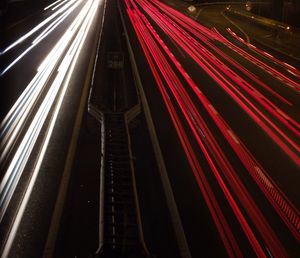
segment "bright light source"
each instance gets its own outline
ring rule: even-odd
[[[21,37],[3,50],[0,54],[2,55],[4,54],[18,45],[28,38],[51,21],[57,16],[62,13],[66,11],[75,3],[76,3],[76,0],[74,0],[69,2],[59,9],[46,19],[44,20],[32,29],[26,33]]]
[[[193,5],[192,5],[188,7],[189,12],[195,12],[196,11],[196,7]]]
[[[0,222],[2,219],[10,201],[34,146],[51,109],[55,103],[56,98],[58,100],[52,120],[51,130],[47,131],[46,139],[50,139],[53,127],[72,74],[78,57],[83,47],[84,43],[101,0],[88,0],[75,19],[57,43],[40,67],[37,74],[19,98],[0,126],[0,131],[4,133],[2,136],[9,144],[14,142],[19,131],[24,121],[44,86],[52,72],[57,69],[60,59],[61,61],[55,78],[39,107],[19,145],[0,184]],[[10,248],[10,244],[5,246],[4,254],[8,252]],[[44,159],[41,153],[39,160]],[[43,145],[43,149],[48,147]]]

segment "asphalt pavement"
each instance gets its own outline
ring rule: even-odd
[[[290,33],[274,36],[272,30],[230,15],[222,5],[197,5],[194,11],[187,10],[188,4],[178,0],[158,1],[127,0],[119,2],[145,94],[151,114],[185,236],[192,257],[299,257],[299,209],[300,205],[299,180],[300,83],[298,36]],[[124,36],[115,0],[100,4],[84,45],[67,88],[62,101],[57,97],[42,125],[36,145],[32,148],[31,157],[25,165],[1,223],[4,229],[1,239],[2,250],[9,250],[9,257],[93,257],[98,246],[99,177],[101,134],[100,124],[87,113],[90,103],[101,112],[124,112],[139,102]],[[180,248],[165,198],[144,115],[143,113],[129,125],[145,243],[154,257],[177,257]],[[1,85],[6,85],[1,121],[36,73],[40,73],[45,66],[42,62],[49,50],[64,34],[65,29],[85,8],[82,2],[51,33],[51,38],[43,40],[17,63],[7,69],[7,65],[34,44],[34,34],[1,55]],[[40,92],[21,127],[17,128],[16,139],[5,156],[0,168],[10,168],[10,158],[17,150],[49,90],[64,66],[60,65],[68,49],[62,53]],[[7,29],[4,48],[21,34],[48,18],[54,11],[37,9],[11,22]],[[35,179],[30,198],[22,214],[20,225],[14,220],[33,177]],[[110,69],[108,60],[111,53],[119,53],[124,59],[124,69]],[[16,227],[17,235],[11,235],[11,226]],[[5,246],[8,236],[12,237],[11,245]],[[4,169],[0,180],[7,179]],[[44,158],[40,161],[41,152]]]
[[[50,115],[46,117],[38,135],[36,143],[29,154],[30,158],[19,173],[20,177],[12,180],[16,182],[16,188],[12,188],[13,194],[1,223],[1,251],[3,257],[42,257],[46,241],[54,207],[65,162],[82,94],[86,97],[83,93],[85,81],[90,79],[88,68],[90,61],[94,59],[93,53],[84,51],[79,56],[77,64],[71,68],[74,72],[70,79],[64,81],[69,87],[58,91],[60,96],[53,100],[53,106],[49,109]],[[6,113],[25,89],[27,85],[36,73],[43,60],[59,40],[83,8],[77,5],[77,9],[72,7],[67,10],[66,16],[62,17],[60,24],[56,22],[57,26],[52,29],[52,37],[43,40],[26,55],[11,69],[1,77],[1,85],[5,85],[5,101],[1,112]],[[40,5],[33,14],[10,28],[4,43],[6,47],[54,14],[56,10],[42,10]],[[30,46],[32,41],[47,27],[52,22],[48,20],[48,24],[38,30],[7,52],[0,57],[7,62],[1,62],[2,68]],[[17,142],[14,143],[14,149],[18,148],[23,136],[27,134],[26,130],[31,123],[44,98],[49,95],[46,91],[53,91],[50,86],[55,78],[51,77],[36,101],[36,105],[31,111],[30,115],[25,124],[25,129],[19,133]],[[81,34],[88,35],[84,45],[94,50],[97,36],[95,23],[90,30],[85,27],[88,34]],[[11,165],[8,158],[5,163],[1,162],[1,178],[3,184],[3,175],[8,172],[3,169]],[[3,143],[1,138],[1,148],[5,147]],[[77,23],[77,27],[73,27],[76,31],[80,23]],[[79,48],[73,45],[73,51]],[[9,155],[15,155],[13,150]],[[88,26],[87,21],[83,25]],[[58,64],[54,67],[58,70]],[[100,11],[97,16],[101,16]],[[89,17],[94,17],[91,13]],[[64,59],[60,57],[60,62]],[[56,71],[52,75],[57,75]]]
[[[299,207],[299,191],[297,190],[298,168],[285,154],[261,127],[257,125],[233,98],[230,94],[224,94],[224,89],[212,79],[212,75],[206,72],[205,66],[200,68],[194,57],[192,58],[187,50],[180,46],[175,42],[176,36],[165,35],[168,27],[162,24],[157,24],[152,13],[137,0],[138,5],[168,48],[205,96],[251,153],[262,167],[268,172],[268,176],[280,187],[296,207]],[[170,179],[183,222],[185,231],[191,250],[192,255],[197,257],[204,254],[213,256],[224,256],[224,253],[213,254],[213,252],[223,252],[221,247],[213,249],[210,241],[200,240],[201,236],[209,234],[217,238],[218,233],[211,228],[207,228],[210,219],[204,204],[199,208],[201,202],[198,198],[200,194],[187,161],[181,145],[176,136],[175,131],[159,91],[154,82],[149,83],[149,78],[143,80],[143,84],[154,120]],[[196,15],[196,20],[212,29],[216,27],[223,36],[238,47],[227,44],[216,42],[211,37],[212,44],[203,40],[204,48],[208,47],[211,54],[220,60],[240,77],[262,93],[275,104],[295,120],[299,122],[299,95],[287,87],[285,82],[279,80],[267,71],[258,67],[256,59],[279,71],[284,76],[290,77],[286,68],[280,66],[257,52],[230,35],[226,29],[229,25],[232,29],[232,23],[220,14],[221,7],[206,7],[190,16]],[[235,169],[242,183],[255,201],[258,208],[263,211],[271,228],[292,256],[297,254],[297,242],[286,228],[280,219],[256,184],[246,171],[244,166],[220,133],[213,121],[188,85],[183,77],[179,76],[181,82],[190,96],[197,109],[212,131],[222,149]],[[205,174],[215,193],[233,231],[245,255],[251,257],[251,248],[243,238],[239,227],[224,199],[221,189],[216,184],[202,152],[196,145],[189,127],[184,121],[185,117],[179,113],[178,117],[182,122],[183,127],[189,138]],[[143,72],[142,80],[145,76],[145,61],[141,57],[141,46],[132,40],[138,63]],[[272,93],[267,88],[263,88],[261,82],[272,86],[272,89],[291,102],[292,106],[284,104]],[[179,7],[175,4],[179,1],[166,1],[172,6],[187,14],[186,5],[180,2]],[[299,142],[298,137],[286,132],[295,142]],[[131,37],[135,35],[128,20]],[[175,97],[171,96],[169,101],[176,103]],[[178,113],[182,107],[175,105],[175,109]],[[148,48],[153,44],[144,39]],[[255,58],[248,58],[246,53]],[[171,65],[172,69],[176,69],[174,65]],[[243,71],[240,67],[247,68]],[[194,192],[191,185],[195,186]],[[145,38],[150,36],[140,36]],[[258,99],[252,103],[257,103]],[[264,241],[258,237],[259,241]]]

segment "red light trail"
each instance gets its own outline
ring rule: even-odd
[[[221,209],[190,142],[178,113],[178,106],[196,141],[209,165],[211,171],[255,253],[260,257],[266,257],[266,252],[270,252],[275,257],[287,257],[286,251],[265,217],[244,185],[216,139],[194,104],[180,78],[185,80],[227,141],[246,169],[295,238],[299,241],[299,229],[300,225],[299,212],[256,160],[251,153],[218,112],[188,74],[162,39],[152,25],[148,17],[201,67],[268,135],[299,167],[300,161],[298,154],[300,149],[297,143],[284,132],[280,127],[286,127],[296,138],[300,136],[300,124],[277,107],[274,103],[244,80],[213,54],[207,47],[212,49],[247,76],[288,106],[293,106],[290,101],[282,97],[275,91],[262,82],[254,75],[247,71],[236,62],[225,55],[209,41],[217,40],[230,45],[220,34],[204,27],[186,17],[177,11],[157,1],[141,1],[127,0],[126,3],[128,15],[138,38],[162,96],[185,153],[207,205],[210,211],[227,252],[230,257],[241,257],[241,251]],[[286,80],[284,75],[278,72],[278,77]],[[287,80],[292,83],[297,89],[297,83]],[[255,231],[249,223],[249,219],[254,226]],[[271,119],[277,119],[276,124]],[[282,122],[279,128],[277,122]],[[176,66],[176,71],[171,65]]]

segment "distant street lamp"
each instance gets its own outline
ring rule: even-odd
[[[251,11],[252,7],[252,3],[249,1],[247,1],[245,5],[247,11]]]
[[[192,13],[196,11],[196,7],[193,5],[192,5],[188,7],[188,11]]]

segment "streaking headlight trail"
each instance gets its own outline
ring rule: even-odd
[[[5,68],[1,72],[0,76],[2,76],[8,71],[28,53],[39,43],[47,36],[67,18],[76,8],[80,4],[81,0],[73,0],[68,3],[62,7],[57,11],[45,20],[23,36],[13,43],[2,52],[1,53],[2,56],[4,54],[15,47],[20,43],[24,41],[31,36],[48,23],[51,22],[32,42],[30,46],[26,49],[17,57]],[[59,16],[57,15],[62,14]],[[50,21],[53,20],[52,22]]]
[[[1,50],[1,55],[4,54],[12,49],[25,40],[36,32],[52,20],[61,13],[62,13],[68,9],[76,0],[73,0],[68,3],[54,13],[42,22],[32,29],[17,40],[11,44],[2,51]]]
[[[16,187],[33,149],[43,126],[51,110],[57,99],[59,99],[56,105],[56,110],[59,110],[69,82],[74,66],[90,28],[94,17],[101,0],[90,0],[86,2],[78,15],[41,64],[36,75],[28,85],[1,124],[1,163],[6,159],[11,147],[19,136],[22,129],[23,131],[25,121],[28,120],[30,113],[36,110],[22,138],[13,155],[0,185],[0,221],[1,221]],[[42,94],[42,91],[46,91],[46,85],[51,83],[46,93]],[[50,139],[52,130],[48,130],[49,137],[45,136]],[[55,125],[56,116],[52,116]],[[36,107],[37,100],[40,104]],[[38,100],[43,96],[43,100]],[[39,160],[44,157],[38,157]]]

